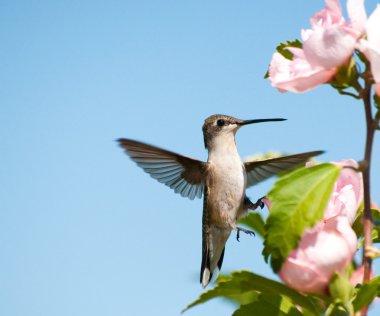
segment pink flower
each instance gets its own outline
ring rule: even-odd
[[[375,83],[374,87],[375,89],[375,93],[380,97],[380,30],[380,5],[377,5],[377,7],[368,20],[366,26],[367,40],[361,40],[359,44],[359,49],[364,53],[371,64],[371,70]]]
[[[310,20],[312,29],[303,30],[302,36],[304,43],[303,47],[306,59],[312,67],[322,67],[326,69],[330,69],[338,66],[344,63],[352,54],[355,48],[357,40],[361,37],[364,31],[366,20],[366,14],[364,6],[364,0],[347,0],[347,9],[350,19],[350,23],[346,22],[342,14],[342,10],[338,0],[326,0],[326,7],[314,15]]]
[[[352,159],[349,159],[338,162],[331,162],[336,165],[342,167],[340,174],[334,185],[333,191],[329,200],[325,211],[323,220],[326,221],[338,216],[343,216],[347,217],[349,224],[352,225],[356,218],[357,212],[361,205],[363,198],[363,178],[362,173],[355,170],[359,167],[358,163]],[[269,210],[273,202],[265,198],[263,201]],[[311,167],[315,165],[315,162],[311,161],[306,163],[306,167]],[[373,204],[373,208],[375,208],[376,204]]]
[[[340,65],[344,64],[348,58],[352,55],[358,40],[362,35],[364,31],[366,19],[366,14],[364,6],[364,0],[347,0],[347,8],[350,19],[349,23],[345,21],[342,15],[342,10],[338,0],[326,0],[326,7],[314,15],[311,19],[311,29],[302,30],[303,48],[286,47],[293,55],[293,60],[287,59],[277,52],[272,57],[269,69],[269,77],[271,84],[282,92],[290,91],[293,92],[305,92],[331,80]]]
[[[296,249],[292,251],[283,264],[279,273],[280,278],[290,287],[302,292],[309,293],[313,293],[326,294],[329,282],[332,276],[336,272],[343,272],[352,260],[357,248],[357,237],[351,226],[355,219],[357,211],[361,204],[363,197],[363,187],[362,174],[353,169],[360,167],[356,161],[349,159],[334,163],[342,168],[339,176],[334,185],[333,191],[324,214],[324,219],[316,224],[313,228],[305,230],[303,235]],[[269,209],[271,205],[271,200],[263,199]],[[308,162],[305,167],[312,167],[316,163]]]
[[[358,284],[363,284],[364,272],[364,267],[363,265],[359,267],[352,273],[352,274],[350,278],[350,282],[355,286]],[[372,270],[370,274],[370,278],[371,280],[374,276],[374,274]]]
[[[357,238],[348,221],[347,217],[343,216],[339,216],[329,220],[324,223],[320,222],[311,229],[306,229],[297,248],[291,252],[282,266],[279,275],[285,284],[301,292],[309,293],[326,294],[329,281],[335,272],[343,272],[352,260],[356,250],[357,244]]]
[[[269,211],[272,203],[272,201],[266,198],[263,198],[262,200],[268,209]]]
[[[286,48],[294,55],[292,60],[287,59],[277,52],[273,55],[269,70],[269,76],[272,86],[277,87],[282,92],[290,91],[293,92],[304,92],[312,89],[321,84],[329,81],[334,75],[337,69],[325,69],[321,67],[312,67],[305,58],[303,50],[299,48],[290,47]]]
[[[359,208],[363,199],[363,186],[362,173],[349,168],[342,168],[339,176],[334,186],[333,192],[324,214],[324,221],[336,216],[347,216],[350,225],[352,225],[356,217],[357,211]],[[343,167],[359,168],[358,163],[351,159],[341,161],[333,164]]]

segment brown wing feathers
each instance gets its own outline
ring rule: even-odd
[[[196,196],[201,199],[204,185],[202,180],[202,176],[205,169],[206,164],[200,161],[190,158],[153,146],[140,142],[128,139],[119,139],[118,141],[121,147],[125,149],[126,153],[146,172],[152,177],[168,186],[178,193],[193,200]]]

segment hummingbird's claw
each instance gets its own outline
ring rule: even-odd
[[[256,207],[254,208],[261,207],[259,208],[263,209],[265,205],[263,201],[263,199],[266,197],[264,196],[260,198],[259,198],[254,205]]]
[[[248,197],[245,197],[245,201],[244,202],[246,209],[252,210],[256,210],[259,206],[262,210],[263,209],[265,205],[263,201],[263,200],[265,197],[265,196],[260,198],[255,202],[257,203],[253,203]]]
[[[240,231],[241,231],[249,235],[251,235],[255,236],[255,233],[254,232],[240,227],[236,227],[237,233],[236,238],[239,243],[240,239],[239,241],[240,235]]]

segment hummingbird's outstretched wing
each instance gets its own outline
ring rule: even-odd
[[[323,151],[312,151],[314,152],[309,152],[275,158],[263,160],[255,161],[245,161],[244,164],[246,170],[247,176],[247,187],[251,186],[272,176],[280,173],[286,171],[290,170],[298,166],[305,164],[306,161],[312,157],[323,153]]]
[[[152,177],[170,187],[177,193],[181,194],[181,196],[193,199],[196,197],[201,198],[204,189],[204,185],[203,181],[206,168],[206,163],[171,152],[163,149],[140,142],[129,139],[119,139],[118,141],[121,147],[125,149],[126,153],[146,172]]]

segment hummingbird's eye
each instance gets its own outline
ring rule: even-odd
[[[225,120],[223,119],[218,119],[217,121],[217,125],[220,126],[224,126],[225,124]]]

